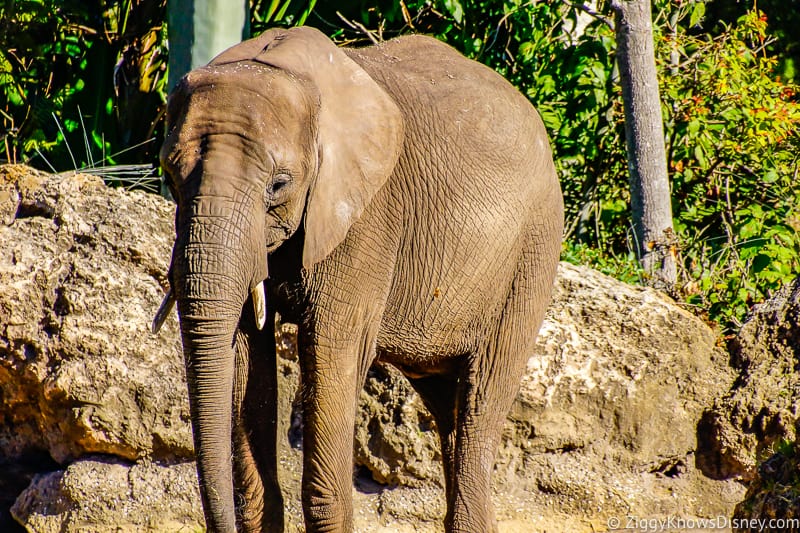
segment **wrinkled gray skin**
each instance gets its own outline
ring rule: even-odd
[[[339,49],[315,29],[273,30],[226,51],[207,66],[189,73],[171,94],[162,163],[178,207],[170,279],[177,301],[186,360],[193,427],[205,514],[210,531],[282,531],[283,507],[276,474],[276,360],[273,330],[275,312],[298,325],[303,378],[304,442],[303,506],[308,531],[352,531],[352,444],[357,397],[369,366],[375,359],[396,365],[410,380],[438,422],[446,477],[446,530],[472,533],[496,530],[489,482],[502,424],[515,396],[549,300],[559,254],[563,220],[562,198],[544,126],[529,102],[498,75],[431,38],[413,35],[363,49]],[[257,329],[250,291],[267,277],[267,315],[264,330]]]

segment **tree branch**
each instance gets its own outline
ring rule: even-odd
[[[575,9],[582,11],[587,14],[600,21],[610,29],[614,31],[615,27],[613,21],[607,17],[600,13],[594,10],[589,6],[582,3],[579,4],[575,3],[571,3],[570,6]],[[616,0],[612,0],[612,8],[614,3],[616,3]]]
[[[336,14],[342,21],[353,29],[360,31],[365,35],[375,44],[379,44],[380,40],[368,29],[362,24],[358,22],[348,20],[341,12],[337,11]]]

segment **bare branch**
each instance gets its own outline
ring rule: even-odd
[[[414,27],[413,20],[407,7],[404,0],[400,0],[400,4],[402,13],[404,20],[409,27],[413,30],[417,29]]]
[[[341,12],[337,11],[336,13],[339,18],[346,24],[353,29],[360,31],[366,36],[375,44],[379,44],[380,41],[378,37],[375,36],[373,32],[368,29],[362,24],[358,22],[348,20]]]
[[[579,4],[575,3],[571,3],[570,6],[575,9],[582,11],[587,14],[600,21],[610,29],[613,31],[615,29],[613,21],[609,18],[600,13],[593,9],[589,6],[582,3]],[[613,6],[617,3],[617,0],[612,0],[611,4],[613,9],[617,8]]]

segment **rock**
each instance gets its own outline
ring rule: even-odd
[[[0,530],[4,533],[24,533],[25,531],[13,517],[10,511],[11,507],[23,491],[28,487],[35,476],[41,473],[48,473],[61,468],[47,453],[43,452],[37,454],[32,454],[12,462],[0,463]]]
[[[766,530],[760,525],[769,525],[768,531],[797,531],[800,527],[800,449],[796,443],[784,442],[777,446],[778,451],[758,466],[757,471],[747,490],[744,500],[737,504],[733,516],[736,521],[734,530],[741,533]]]
[[[50,176],[19,166],[7,166],[0,168],[0,185],[7,191],[0,212],[14,214],[12,223],[0,226],[0,314],[0,409],[4,415],[0,428],[0,461],[17,458],[36,450],[45,450],[61,464],[88,453],[105,453],[132,460],[147,456],[158,459],[191,458],[192,444],[182,358],[175,317],[169,319],[166,333],[158,338],[149,333],[149,325],[161,299],[171,248],[171,205],[152,195],[106,187],[100,179],[81,175]]]
[[[66,533],[92,531],[108,531],[137,533],[147,531],[195,531],[205,529],[194,462],[186,462],[170,465],[162,465],[146,459],[131,465],[107,458],[88,457],[73,462],[64,470],[37,476],[17,500],[11,510],[15,517],[31,531],[39,533]]]
[[[442,475],[441,454],[433,417],[424,406],[421,399],[401,374],[392,367],[381,365],[371,369],[360,397],[354,444],[354,456],[356,464],[367,468],[375,481],[382,484],[420,487],[426,481],[436,480],[440,484]]]
[[[702,436],[697,463],[708,476],[718,479],[738,477],[748,481],[756,474],[758,457],[768,456],[770,448],[781,440],[794,441],[797,436],[795,426],[800,410],[800,375],[796,372],[800,366],[800,278],[792,285],[786,287],[765,303],[755,307],[731,343],[731,363],[738,372],[738,376],[732,388],[719,398],[703,416],[697,432]]]
[[[708,437],[703,445],[704,465],[709,474],[716,477],[738,476],[749,481],[747,493],[734,510],[734,532],[763,531],[795,531],[800,529],[800,419],[798,412],[800,381],[797,372],[800,360],[800,277],[791,285],[785,287],[768,301],[754,308],[738,334],[731,343],[732,364],[739,370],[739,377],[729,392],[720,398],[704,417],[702,423]]]
[[[0,167],[0,363],[0,463],[20,463],[45,452],[62,466],[37,476],[18,499],[13,512],[29,531],[119,531],[197,529],[201,519],[191,460],[193,452],[177,320],[171,315],[157,337],[148,328],[162,297],[171,245],[174,207],[157,196],[108,188],[95,178],[77,175],[48,175],[18,166]],[[576,531],[604,527],[607,516],[728,516],[744,490],[734,482],[709,479],[694,466],[700,415],[732,386],[727,355],[715,345],[716,335],[701,322],[653,290],[628,286],[589,269],[562,264],[551,308],[506,427],[495,470],[495,500],[501,531]],[[357,470],[355,519],[357,531],[438,531],[444,507],[439,449],[433,421],[403,377],[387,366],[373,368],[361,398],[354,443]],[[286,324],[279,334],[281,419],[281,478],[288,508],[288,531],[302,531],[299,500],[300,472],[299,414],[290,415],[298,380],[294,328]],[[0,487],[7,470],[0,466]]]
[[[532,354],[522,386],[509,417],[495,467],[494,482],[500,518],[514,519],[514,509],[528,509],[529,516],[553,508],[582,517],[666,514],[705,517],[728,516],[744,490],[736,483],[711,481],[694,467],[698,421],[720,392],[728,389],[734,379],[725,354],[716,344],[716,334],[701,321],[652,289],[628,286],[588,268],[561,263],[552,302],[540,334],[537,353]],[[372,372],[365,389],[377,395],[361,395],[361,412],[366,418],[356,429],[357,460],[367,467],[377,481],[418,487],[428,481],[441,485],[441,468],[433,422],[408,384],[391,372]],[[409,505],[393,505],[392,497],[382,499],[383,511],[408,519]],[[429,509],[417,519],[431,520]],[[402,457],[407,456],[412,467],[406,467]],[[401,457],[387,463],[386,451],[390,457]]]

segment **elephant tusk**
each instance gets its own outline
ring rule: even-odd
[[[172,310],[175,304],[175,298],[172,289],[170,288],[165,295],[152,323],[152,333],[157,334],[161,328],[167,317]]]
[[[266,299],[264,283],[262,280],[259,284],[254,287],[251,293],[255,313],[256,323],[258,330],[262,329],[266,321]]]

